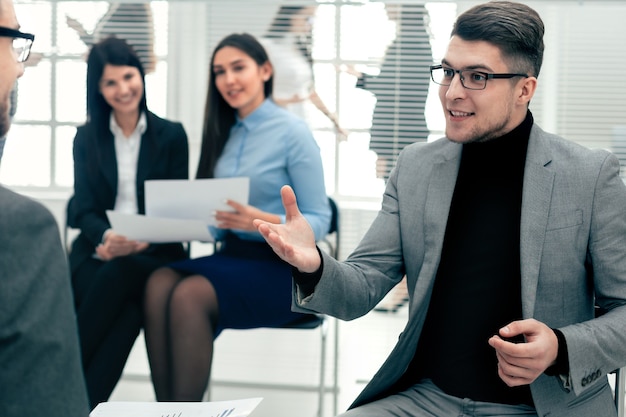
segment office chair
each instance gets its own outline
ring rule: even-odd
[[[327,337],[330,318],[322,314],[309,314],[289,323],[278,327],[267,327],[271,329],[306,330],[320,329],[320,338],[319,381],[316,387],[300,386],[296,390],[305,391],[316,391],[318,396],[318,407],[317,416],[322,417],[324,413],[325,395],[329,389],[333,396],[333,415],[337,414],[338,387],[337,372],[337,358],[338,348],[336,319],[331,319],[335,321],[335,338],[333,370],[333,382],[331,387],[327,388],[326,381]],[[328,234],[318,242],[318,246],[323,250],[327,250],[330,255],[337,259],[339,255],[339,246],[340,242],[339,237],[340,232],[339,225],[339,211],[336,202],[329,196],[329,204],[331,208],[331,221]],[[257,383],[237,383],[235,382],[231,385],[258,388],[266,388],[271,389],[276,387],[271,384]],[[210,381],[204,398],[210,399]]]
[[[329,204],[331,209],[331,221],[329,231],[327,235],[318,242],[318,244],[322,249],[326,249],[330,255],[336,259],[339,259],[339,251],[340,249],[339,244],[340,240],[339,219],[339,211],[338,207],[336,203],[332,197],[328,197]]]
[[[75,238],[78,233],[78,229],[72,228],[69,224],[69,215],[71,208],[71,204],[73,200],[73,196],[68,199],[65,208],[64,216],[65,214],[65,220],[63,232],[63,244],[67,254],[69,255],[73,238]]]

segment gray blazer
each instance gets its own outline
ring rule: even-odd
[[[89,408],[80,359],[77,329],[70,286],[70,278],[65,253],[62,247],[58,226],[52,214],[39,203],[4,188],[0,188],[0,286],[0,416],[7,417],[42,416],[51,417],[88,416]]]
[[[564,384],[560,377],[543,375],[530,385],[538,416],[601,417],[616,415],[606,374],[626,364],[626,187],[619,177],[619,162],[615,156],[604,150],[590,150],[543,131],[535,125],[531,131],[525,168],[521,222],[522,317],[536,319],[562,331],[567,341],[570,368],[569,383]],[[341,263],[324,254],[322,277],[313,294],[303,299],[294,287],[293,310],[323,312],[349,321],[368,313],[406,273],[410,297],[408,322],[394,349],[380,369],[351,406],[355,407],[379,398],[400,378],[411,360],[420,336],[440,258],[448,214],[459,166],[462,146],[443,139],[434,142],[409,145],[401,154],[384,193],[381,210],[361,242],[347,260]],[[609,311],[600,318],[594,319],[594,304]]]

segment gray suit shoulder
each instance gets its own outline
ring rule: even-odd
[[[408,145],[404,148],[402,152],[414,154],[419,153],[427,153],[430,155],[440,153],[446,154],[446,153],[458,151],[462,145],[451,141],[445,137],[440,138],[430,142],[416,142]]]
[[[16,218],[11,222],[3,224],[2,227],[14,227],[16,222],[19,220],[27,221],[29,220],[28,216],[35,216],[37,219],[42,218],[54,221],[55,223],[55,219],[51,212],[41,203],[33,199],[13,191],[0,185],[0,206],[3,213],[2,216],[11,215],[16,215]]]
[[[41,203],[0,186],[0,230],[6,238],[0,240],[0,352],[2,367],[0,374],[0,417],[42,416],[51,417],[80,416],[88,417],[89,411],[87,396],[81,364],[76,322],[66,257],[61,242],[58,226],[51,212]]]
[[[536,135],[539,141],[543,142],[550,151],[556,156],[570,160],[570,162],[579,161],[585,161],[586,163],[595,162],[601,163],[613,154],[609,149],[595,148],[590,148],[553,133],[546,132],[536,124],[533,127],[531,135]]]

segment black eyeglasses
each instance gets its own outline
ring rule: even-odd
[[[18,62],[24,62],[28,59],[30,52],[35,36],[32,34],[22,32],[18,30],[0,26],[0,37],[6,37],[13,38],[13,48],[17,56]]]
[[[523,77],[528,78],[529,74],[517,73],[489,73],[473,70],[458,70],[440,65],[430,66],[431,78],[437,84],[444,86],[449,86],[454,78],[455,74],[459,73],[461,83],[464,88],[472,90],[481,90],[486,88],[487,82],[490,79],[508,79],[516,77]]]

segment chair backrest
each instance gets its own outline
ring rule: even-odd
[[[339,232],[339,211],[338,207],[336,203],[332,197],[328,197],[329,204],[331,209],[331,221],[329,231],[328,233],[330,234]]]
[[[331,210],[331,220],[329,230],[327,235],[321,239],[318,243],[321,243],[328,247],[329,252],[335,259],[339,259],[340,239],[340,226],[339,219],[340,215],[338,206],[334,199],[329,196],[328,199]]]
[[[74,230],[69,224],[71,205],[74,197],[73,196],[68,199],[66,204],[65,211],[65,222],[63,232],[63,242],[67,255],[70,251],[73,238],[78,234],[75,228]]]

